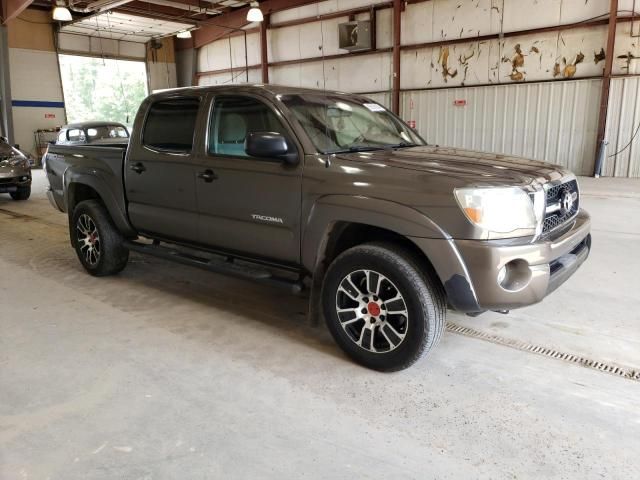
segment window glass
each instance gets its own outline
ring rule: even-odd
[[[69,129],[68,132],[67,137],[69,141],[85,141],[86,137],[84,131],[80,129]]]
[[[229,97],[216,97],[209,129],[209,153],[248,157],[244,145],[247,134],[255,132],[276,132],[287,136],[286,130],[273,111],[265,104],[255,99],[247,97]]]
[[[108,139],[127,138],[128,136],[127,130],[124,127],[115,125],[104,125],[106,126],[93,127],[88,129],[87,132],[88,135],[93,142],[95,140]]]
[[[281,98],[303,127],[318,150],[324,153],[328,153],[408,147],[425,144],[424,140],[414,131],[380,105],[361,97],[326,94],[305,94],[301,95],[287,95]]]
[[[66,136],[68,131],[64,130],[60,132],[57,139],[58,142],[65,142],[67,138]]]
[[[154,103],[150,108],[146,121],[143,133],[143,144],[155,149],[179,152],[191,152],[199,104],[198,98],[182,98],[161,101]]]

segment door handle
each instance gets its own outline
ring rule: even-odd
[[[216,174],[212,171],[212,170],[208,169],[199,173],[198,172],[197,177],[204,180],[205,182],[210,183],[214,180],[218,178]]]
[[[137,163],[130,165],[130,169],[139,174],[144,173],[142,172],[146,171],[146,168],[142,163],[138,162]]]

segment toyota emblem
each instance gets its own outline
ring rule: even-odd
[[[570,213],[572,210],[574,202],[574,197],[573,193],[567,190],[565,190],[561,198],[561,206],[564,214]]]

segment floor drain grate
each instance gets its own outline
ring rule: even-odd
[[[640,370],[629,367],[625,367],[591,359],[579,355],[562,352],[549,348],[502,337],[494,334],[479,331],[450,322],[447,322],[446,328],[448,332],[455,333],[474,338],[477,338],[494,343],[564,361],[602,372],[607,373],[623,378],[638,381],[640,381]]]

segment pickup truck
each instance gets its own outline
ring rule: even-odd
[[[50,146],[46,161],[51,203],[69,216],[70,239],[85,270],[95,276],[115,274],[126,267],[130,250],[216,271],[289,288],[296,292],[309,288],[310,315],[317,320],[322,314],[335,341],[354,361],[380,371],[393,371],[408,367],[437,344],[444,330],[447,307],[473,315],[490,310],[503,312],[539,302],[571,276],[586,259],[591,248],[590,217],[581,207],[577,177],[561,167],[526,159],[427,144],[418,133],[378,103],[360,95],[265,85],[176,89],[149,95],[138,111],[128,145],[88,146]]]

